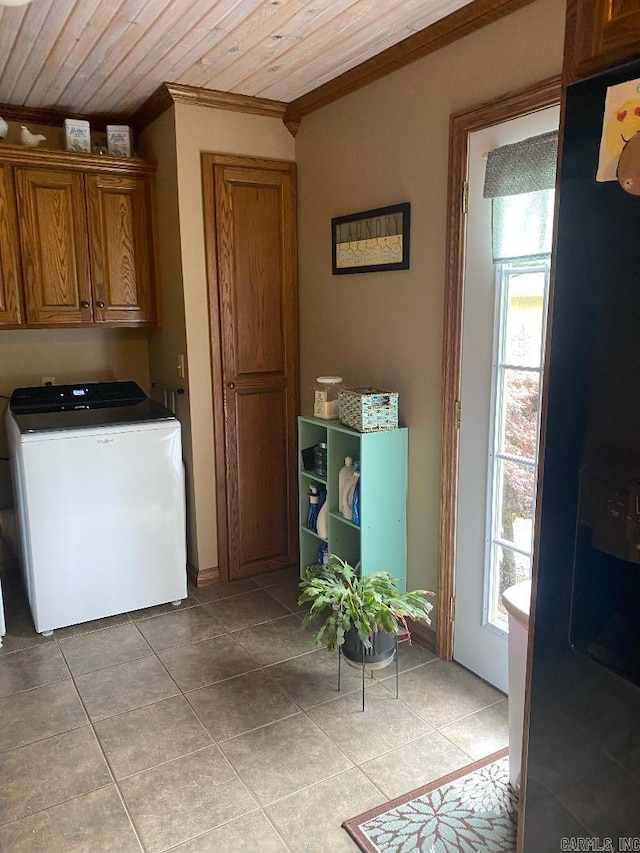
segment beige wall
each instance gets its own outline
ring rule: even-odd
[[[161,327],[150,332],[150,368],[153,381],[161,381],[173,387],[180,383],[177,371],[177,354],[185,352],[186,338],[182,292],[182,266],[179,217],[178,212],[178,187],[175,130],[175,114],[172,107],[154,121],[140,136],[138,150],[141,156],[157,161],[156,183],[161,293]]]
[[[150,331],[149,344],[150,373],[152,381],[162,383],[169,388],[184,389],[184,394],[176,396],[176,413],[182,425],[183,456],[185,464],[187,504],[187,543],[188,561],[197,566],[197,543],[192,483],[193,471],[188,377],[178,375],[178,355],[186,356],[185,314],[182,281],[182,253],[178,204],[178,186],[175,117],[175,110],[171,107],[143,131],[138,142],[138,153],[157,162],[156,180],[162,325]]]
[[[208,299],[206,273],[200,156],[202,151],[291,160],[295,157],[295,141],[279,119],[177,103],[175,107],[175,126],[179,227],[180,233],[184,316],[186,331],[186,352],[188,369],[189,413],[191,432],[191,456],[188,461],[189,499],[191,510],[190,559],[198,569],[206,569],[218,566],[215,490],[215,458],[214,451]],[[167,235],[161,231],[161,243]]]
[[[296,142],[299,184],[301,412],[311,412],[313,379],[319,374],[339,374],[351,385],[374,385],[399,391],[400,417],[410,430],[408,511],[409,585],[437,588],[442,338],[449,122],[450,114],[560,73],[565,9],[560,0],[540,0],[533,4],[304,118]],[[411,201],[411,269],[406,271],[332,277],[330,217],[406,201]]]
[[[15,387],[23,385],[39,385],[43,376],[53,376],[58,384],[70,382],[121,379],[132,379],[140,384],[143,389],[148,390],[150,381],[149,374],[147,335],[146,329],[47,329],[9,330],[0,332],[0,393],[7,394]]]

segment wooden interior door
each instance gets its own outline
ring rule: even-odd
[[[203,154],[205,221],[210,295],[216,444],[219,560],[220,577],[233,580],[297,563],[296,419],[298,410],[298,326],[295,197],[295,167],[293,163]]]
[[[20,291],[20,272],[19,249],[12,170],[10,166],[0,166],[0,325],[8,325],[19,324],[23,319]]]
[[[26,302],[27,320],[30,324],[75,324],[92,321],[91,294],[83,174],[75,172],[47,169],[15,169]]]
[[[85,175],[95,322],[124,322],[139,323],[152,322],[155,318],[154,291],[155,293],[152,223],[151,215],[152,205],[150,176],[122,176],[98,174]]]

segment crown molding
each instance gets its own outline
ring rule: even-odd
[[[130,118],[130,123],[139,131],[147,126],[166,110],[176,103],[180,103],[261,115],[284,120],[286,104],[279,101],[185,85],[165,82],[154,93]]]
[[[302,117],[421,58],[430,54],[481,28],[510,14],[529,4],[534,0],[472,0],[474,1],[429,26],[304,95],[289,103],[284,118],[285,124],[290,122],[299,124]]]
[[[289,103],[174,83],[163,83],[156,91],[128,120],[139,132],[175,103],[186,103],[213,108],[232,110],[280,118],[294,137],[297,133],[302,117],[330,103],[458,40],[530,4],[534,0],[472,0],[472,2],[375,56]]]

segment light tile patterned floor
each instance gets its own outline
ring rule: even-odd
[[[178,609],[168,605],[61,630],[46,640],[34,632],[24,597],[14,576],[3,579],[8,630],[0,656],[0,853],[227,853],[338,853],[357,849],[340,826],[341,821],[491,753],[507,744],[507,702],[502,695],[454,664],[444,663],[416,644],[400,646],[400,700],[396,700],[393,667],[367,679],[366,711],[361,713],[360,672],[343,665],[342,693],[336,693],[337,658],[313,647],[309,633],[301,632],[294,572],[284,570],[252,580],[195,589]]]

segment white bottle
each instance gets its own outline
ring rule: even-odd
[[[353,493],[360,476],[359,464],[356,463],[353,474],[347,479],[342,495],[343,508],[342,513],[346,520],[352,521],[353,516],[352,509]]]
[[[318,536],[324,539],[328,539],[328,527],[327,523],[328,519],[328,501],[325,500],[318,513],[316,523],[316,532]]]
[[[352,457],[346,456],[344,460],[344,466],[340,469],[338,477],[338,511],[343,514],[343,506],[344,508],[343,498],[344,488],[348,479],[353,476],[354,470]]]

